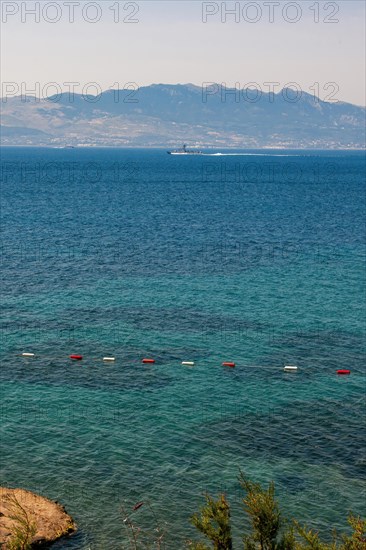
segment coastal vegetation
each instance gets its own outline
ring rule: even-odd
[[[366,520],[350,513],[348,517],[349,528],[348,533],[339,533],[334,530],[330,533],[330,541],[323,541],[318,533],[295,519],[287,519],[281,510],[275,492],[275,486],[272,481],[266,489],[240,472],[239,481],[243,491],[242,508],[244,513],[243,522],[242,543],[234,545],[230,505],[225,494],[220,494],[216,499],[206,493],[205,503],[198,512],[194,513],[190,520],[201,536],[199,540],[186,540],[186,548],[190,550],[233,550],[238,547],[247,550],[366,550]],[[7,521],[7,536],[0,541],[0,547],[7,550],[29,550],[34,547],[44,544],[48,547],[53,540],[72,532],[76,529],[73,521],[58,504],[28,492],[19,490],[7,490],[2,497],[2,506],[6,508],[7,514],[1,513],[0,519]],[[127,532],[128,548],[133,550],[162,549],[168,548],[166,541],[166,525],[159,520],[152,507],[148,502],[138,502],[129,512],[125,506],[121,508],[124,526]],[[57,518],[60,529],[52,535],[39,537],[40,519],[35,512],[41,503],[49,508],[55,507],[52,513],[59,513]],[[137,524],[135,514],[141,509],[146,510],[150,517],[150,522],[155,528],[145,530]],[[51,526],[56,527],[54,517]],[[26,504],[23,492],[27,497]]]
[[[319,533],[311,529],[294,519],[290,520],[286,518],[281,510],[275,494],[275,486],[272,481],[266,489],[259,484],[251,481],[241,472],[239,480],[243,493],[242,505],[245,516],[242,521],[245,526],[249,525],[249,529],[243,529],[242,544],[234,545],[230,507],[226,495],[220,494],[216,499],[208,494],[205,495],[205,503],[200,510],[191,516],[191,522],[201,535],[201,540],[197,541],[191,540],[186,541],[186,547],[190,550],[235,550],[235,548],[244,548],[244,550],[366,550],[366,520],[351,513],[348,517],[350,533],[337,533],[334,529],[330,534],[330,543],[321,539]],[[157,521],[150,535],[139,528],[125,508],[122,511],[131,549],[136,550],[157,548],[162,549],[169,548],[165,543],[165,531]],[[134,511],[143,507],[145,503],[139,503],[132,509]],[[152,507],[148,505],[150,512]]]
[[[11,538],[6,547],[10,550],[29,550],[31,547],[31,542],[37,531],[37,525],[32,519],[29,512],[21,503],[15,493],[9,493],[4,496],[4,501],[8,504],[9,510],[9,519],[13,522],[10,529],[11,533]]]
[[[244,494],[242,502],[244,511],[249,521],[250,530],[243,533],[243,540],[244,550],[366,550],[366,520],[352,514],[348,516],[348,522],[352,530],[351,534],[340,534],[333,530],[331,542],[325,542],[320,539],[319,533],[308,528],[296,520],[289,520],[284,517],[275,495],[275,486],[272,481],[266,490],[258,483],[253,482],[246,478],[244,474],[240,472],[239,481]],[[188,546],[193,550],[233,550],[232,528],[230,516],[230,506],[225,496],[221,493],[217,500],[206,494],[206,504],[201,508],[200,512],[193,515],[191,521],[210,543],[189,541]]]

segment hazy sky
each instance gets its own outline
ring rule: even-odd
[[[293,81],[303,90],[313,93],[318,89],[322,100],[328,97],[365,106],[365,4],[362,0],[277,2],[258,1],[254,2],[202,2],[198,0],[164,1],[149,0],[132,2],[105,0],[96,2],[74,1],[9,2],[1,0],[1,78],[9,96],[12,83],[21,90],[21,82],[30,92],[40,83],[41,96],[55,94],[55,88],[43,88],[48,82],[54,82],[63,89],[67,89],[66,82],[81,83],[74,85],[75,92],[81,93],[84,85],[89,82],[96,82],[101,89],[107,89],[117,82],[121,88],[128,82],[134,82],[141,86],[153,83],[187,83],[220,82],[232,87],[237,83],[242,86],[254,81],[266,92],[269,88],[268,82],[280,83],[274,87],[278,90]],[[35,15],[30,13],[32,9],[39,13],[39,22],[35,22]],[[225,14],[225,10],[236,10],[235,14]],[[130,23],[122,19],[133,19],[138,22]],[[73,11],[74,22],[69,22]],[[93,86],[87,92],[94,93]]]

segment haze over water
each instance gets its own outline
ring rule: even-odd
[[[126,539],[120,505],[130,508],[138,501],[150,501],[159,520],[167,522],[167,549],[183,548],[185,539],[195,535],[188,518],[203,502],[202,491],[226,491],[233,508],[233,522],[240,529],[242,524],[237,476],[241,468],[251,479],[265,483],[273,479],[285,512],[323,531],[345,527],[348,510],[365,515],[365,370],[365,201],[363,152],[255,152],[255,156],[171,157],[161,150],[5,148],[2,153],[2,249],[1,452],[2,456],[1,485],[22,487],[61,501],[80,526],[76,536],[55,546],[64,549],[120,549]],[[154,522],[144,506],[134,517],[144,527]],[[283,365],[298,365],[298,373],[283,373]],[[350,368],[351,376],[341,377],[335,374],[339,368]],[[36,353],[34,360],[18,357],[24,350]],[[72,352],[84,355],[83,362],[70,362]],[[142,357],[155,357],[155,365],[141,365]],[[117,357],[112,365],[100,361],[107,354]],[[222,361],[235,361],[236,369],[222,368]],[[181,361],[196,361],[193,369],[181,365]]]

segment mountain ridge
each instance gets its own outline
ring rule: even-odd
[[[130,146],[175,146],[183,141],[202,148],[223,147],[248,148],[266,147],[317,148],[364,148],[366,109],[346,102],[329,102],[323,101],[306,92],[301,92],[300,98],[292,88],[284,88],[276,93],[259,92],[252,88],[236,89],[214,84],[206,88],[190,84],[156,84],[134,88],[118,90],[106,90],[97,96],[84,96],[67,92],[46,98],[17,96],[1,100],[2,114],[1,141],[2,145],[41,145],[60,146],[68,144],[75,145]]]

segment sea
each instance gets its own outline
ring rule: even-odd
[[[365,153],[361,151],[212,150],[202,155],[173,156],[160,149],[3,147],[1,158],[1,433],[1,486],[25,488],[62,503],[78,524],[78,533],[55,544],[54,549],[113,550],[132,548],[131,536],[155,546],[162,535],[161,549],[183,550],[188,540],[201,540],[189,519],[205,502],[204,494],[225,494],[231,506],[234,548],[242,548],[241,537],[248,524],[243,507],[239,473],[266,487],[273,480],[284,517],[297,519],[329,539],[332,530],[347,531],[347,515],[366,513],[365,330]],[[298,366],[297,372],[284,372],[284,365]],[[82,354],[83,360],[71,361],[70,354]],[[338,369],[350,369],[351,375],[337,375]],[[235,368],[222,366],[222,362],[235,362]],[[144,364],[142,358],[153,358],[156,363]]]

